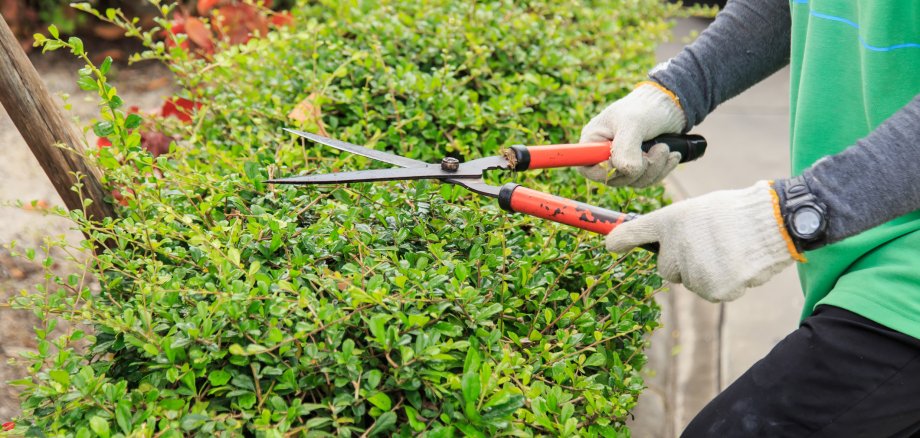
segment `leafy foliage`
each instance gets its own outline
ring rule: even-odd
[[[660,287],[650,255],[641,251],[618,258],[604,251],[600,237],[535,219],[502,213],[494,202],[450,185],[423,181],[324,187],[273,187],[262,182],[273,176],[371,167],[368,160],[299,141],[279,129],[286,126],[327,132],[334,137],[432,162],[447,154],[469,159],[498,152],[509,145],[573,142],[586,119],[641,79],[653,60],[653,43],[663,36],[671,7],[656,1],[494,1],[481,3],[440,1],[304,2],[292,10],[295,24],[241,45],[218,47],[211,60],[192,56],[179,44],[167,46],[117,11],[94,12],[144,41],[150,50],[137,58],[167,61],[190,100],[202,104],[187,121],[153,118],[165,134],[181,140],[157,158],[141,147],[139,116],[124,113],[106,65],[93,66],[78,40],[41,36],[44,49],[67,48],[88,62],[80,74],[80,86],[99,95],[103,112],[93,128],[113,144],[90,154],[105,170],[106,183],[120,190],[119,218],[88,224],[79,211],[68,214],[93,236],[84,248],[107,242],[108,248],[88,260],[88,272],[99,280],[99,291],[83,276],[55,277],[15,303],[42,316],[39,351],[28,358],[33,376],[16,383],[26,389],[17,431],[71,436],[322,435],[515,435],[614,436],[629,433],[624,424],[642,388],[643,336],[657,326],[658,310],[651,298]],[[641,212],[661,206],[662,190],[612,190],[583,182],[572,169],[509,176],[528,186],[612,208]],[[75,329],[53,335],[57,317],[92,324],[92,334]],[[169,26],[171,9],[165,5],[159,24]]]

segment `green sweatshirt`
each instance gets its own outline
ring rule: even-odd
[[[791,6],[792,28],[791,51],[791,132],[793,173],[798,174],[824,156],[838,153],[867,135],[920,93],[920,2],[903,0],[794,0]],[[803,317],[809,315],[817,304],[830,304],[849,310],[904,333],[920,338],[920,231],[920,210],[835,244],[806,254],[809,262],[798,266],[806,300]]]
[[[828,238],[832,245],[805,254],[810,261],[799,266],[806,303],[801,316],[808,317],[819,303],[841,307],[920,339],[920,227],[920,96],[920,2],[903,0],[733,0],[720,13],[713,24],[677,56],[650,72],[650,77],[679,95],[690,128],[702,121],[715,107],[789,63],[791,68],[791,137],[793,174],[802,173],[813,193],[829,207]]]

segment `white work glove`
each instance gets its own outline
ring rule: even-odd
[[[593,166],[579,168],[580,172],[589,179],[605,183],[612,186],[624,186],[645,187],[657,183],[678,165],[681,157],[678,152],[670,152],[667,146],[662,144],[656,145],[645,155],[641,149],[642,142],[667,133],[679,133],[685,128],[686,118],[683,111],[674,99],[656,86],[648,84],[642,84],[622,99],[614,102],[592,119],[582,130],[580,143],[586,143],[613,140],[610,160]]]
[[[773,200],[775,195],[769,182],[761,181],[748,188],[714,192],[670,205],[616,227],[606,238],[607,249],[616,253],[622,253],[642,244],[660,242],[658,261],[659,274],[667,281],[679,283],[708,301],[717,302],[735,300],[748,288],[762,284],[793,262],[793,253],[798,260],[804,261],[791,242],[775,212]]]

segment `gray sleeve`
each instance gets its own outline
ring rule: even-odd
[[[789,0],[730,0],[710,26],[691,44],[685,48],[675,57],[651,71],[649,77],[675,93],[680,100],[687,118],[686,132],[699,123],[720,104],[772,74],[789,63],[791,22]]]
[[[826,205],[828,218],[827,241],[832,243],[857,234],[910,212],[920,209],[920,96],[917,96],[867,136],[842,152],[822,159],[803,172],[806,184],[815,197]]]

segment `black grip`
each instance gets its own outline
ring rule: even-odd
[[[530,153],[527,147],[523,145],[514,145],[510,148],[515,157],[513,171],[521,171],[528,170],[530,165]]]
[[[681,153],[681,163],[692,161],[697,159],[704,155],[707,145],[705,138],[699,135],[691,134],[686,135],[676,134],[666,134],[654,138],[654,139],[643,142],[641,146],[642,150],[647,153],[655,144],[664,143],[668,145],[670,151]]]

